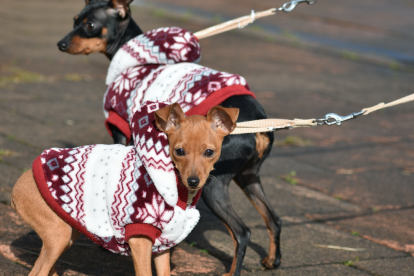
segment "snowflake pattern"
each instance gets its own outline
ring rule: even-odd
[[[126,93],[133,89],[139,81],[140,69],[143,70],[139,67],[133,67],[135,68],[130,68],[123,72],[116,78],[112,87],[112,88],[115,92],[116,93]]]
[[[175,213],[171,210],[166,209],[165,202],[163,198],[159,195],[154,194],[151,203],[145,203],[145,212],[144,210],[140,210],[137,212],[142,214],[146,213],[146,216],[142,223],[145,223],[150,224],[162,230],[170,221],[172,218],[174,214]]]

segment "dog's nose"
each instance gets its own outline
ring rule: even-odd
[[[193,188],[197,187],[199,185],[200,179],[197,177],[189,177],[187,180],[189,186]]]
[[[69,48],[68,47],[69,44],[62,40],[60,41],[59,41],[57,45],[59,49],[59,50],[64,51],[65,51]]]

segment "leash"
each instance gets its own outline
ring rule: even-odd
[[[317,0],[294,0],[285,3],[279,8],[273,8],[268,10],[255,13],[253,9],[250,15],[244,16],[213,26],[195,33],[193,34],[197,39],[201,39],[234,29],[238,28],[240,29],[254,22],[256,19],[276,14],[279,11],[283,11],[288,13],[294,10],[297,5],[302,3],[306,3],[309,5],[315,4]]]
[[[385,108],[409,102],[414,100],[414,94],[412,94],[386,104],[384,103],[380,103],[374,106],[367,108],[362,109],[360,112],[355,112],[349,115],[345,116],[341,116],[337,114],[333,113],[326,114],[324,118],[320,119],[296,119],[292,120],[284,119],[267,119],[250,121],[238,123],[235,129],[231,134],[243,134],[247,133],[270,132],[282,129],[291,129],[299,127],[310,127],[322,125],[331,125],[335,124],[339,126],[342,122],[350,120],[356,118],[361,115],[367,115],[375,111]]]
[[[414,94],[412,94],[402,98],[386,104],[381,103],[371,107],[362,109],[362,111],[353,113],[346,116],[341,116],[335,113],[327,113],[323,119],[296,119],[292,120],[284,119],[265,119],[238,123],[235,129],[231,134],[257,133],[260,132],[270,132],[282,129],[291,129],[299,127],[312,127],[320,125],[331,125],[335,124],[339,126],[342,122],[356,118],[361,115],[367,115],[375,111],[385,108],[412,101],[414,101]],[[264,11],[255,13],[253,9],[250,15],[237,18],[208,28],[195,33],[194,36],[198,39],[204,38],[238,28],[242,28],[254,22],[256,19],[276,14],[279,11],[283,11],[288,13],[294,10],[298,4],[305,3],[312,5],[316,3],[316,0],[294,0],[285,3],[279,8],[274,8]]]

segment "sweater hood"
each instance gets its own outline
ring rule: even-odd
[[[106,85],[111,84],[121,73],[129,68],[145,65],[154,64],[166,65],[167,64],[174,64],[182,62],[190,62],[199,63],[201,50],[197,38],[189,31],[176,27],[165,27],[156,29],[137,36],[126,43],[119,49],[113,58],[109,66],[106,81]]]

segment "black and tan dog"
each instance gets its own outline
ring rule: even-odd
[[[258,133],[255,134],[231,135],[224,138],[222,149],[222,154],[215,166],[215,170],[211,172],[212,176],[205,186],[202,195],[203,200],[212,211],[227,227],[235,243],[235,254],[229,275],[240,275],[243,261],[250,235],[250,231],[233,209],[230,201],[228,188],[231,180],[236,182],[263,218],[269,230],[270,243],[268,256],[262,262],[263,266],[269,269],[279,267],[281,260],[280,240],[281,226],[281,220],[268,202],[263,190],[259,175],[260,167],[269,154],[273,143],[273,133]],[[97,0],[86,0],[86,6],[74,19],[74,29],[59,42],[58,46],[60,50],[72,54],[88,54],[98,52],[104,53],[110,60],[124,43],[141,34],[141,30],[131,17],[129,5],[132,0],[113,0],[109,1]],[[262,119],[266,118],[265,112],[259,103],[252,96],[244,95],[231,97],[220,104],[224,107],[234,107],[240,109],[238,122]],[[111,126],[114,142],[124,144],[127,138],[116,127]]]

